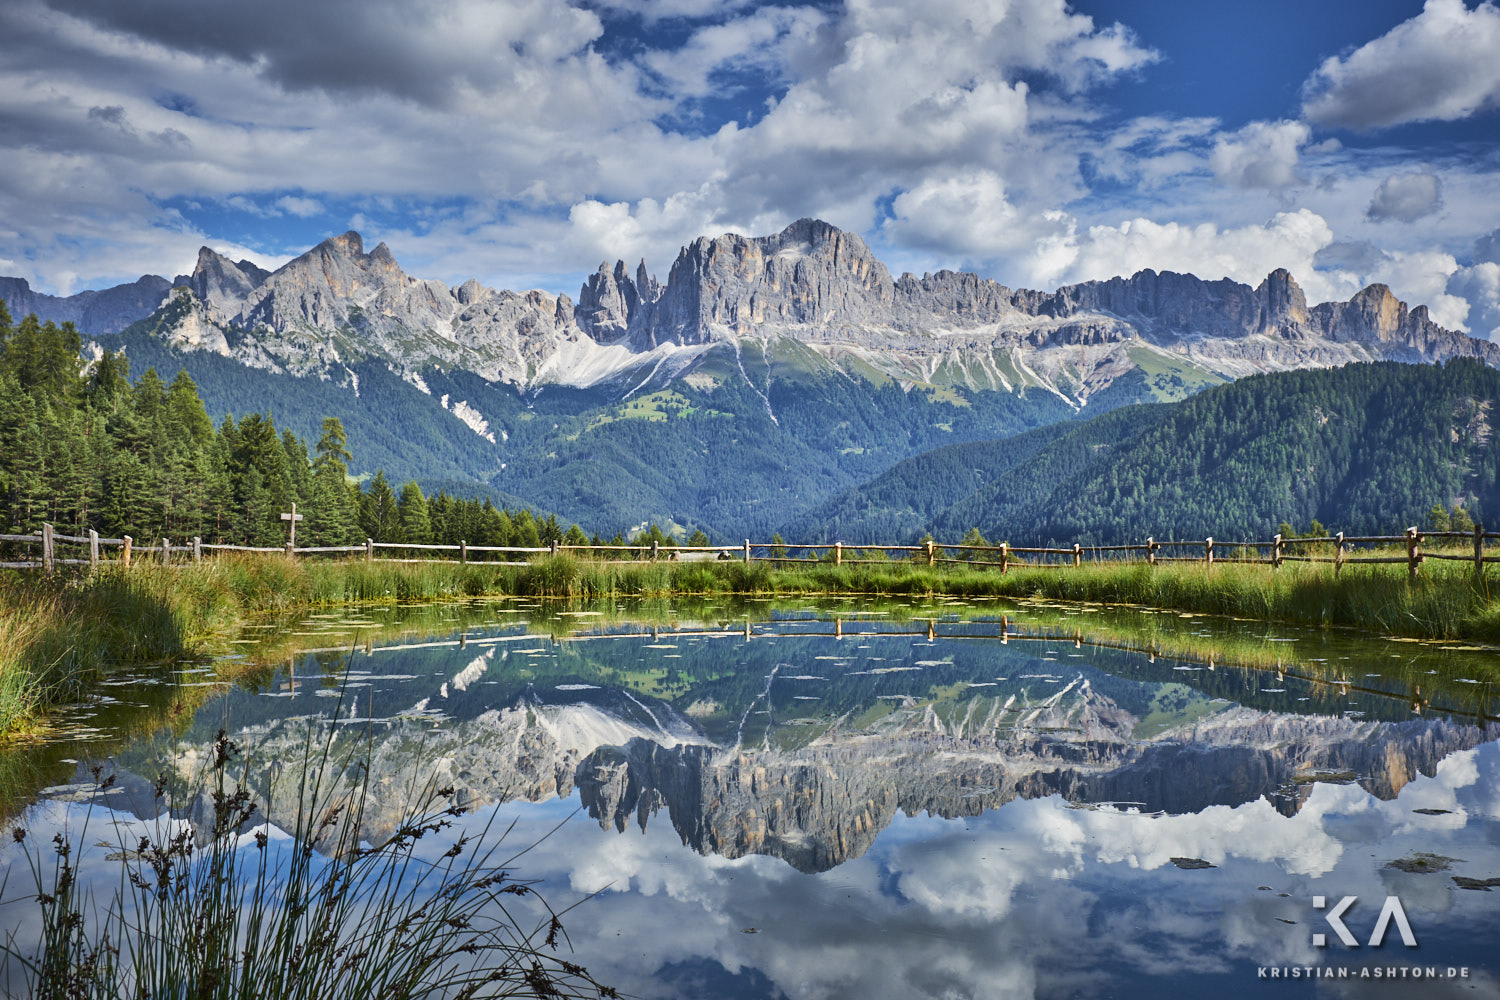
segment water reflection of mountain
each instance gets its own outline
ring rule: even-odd
[[[1182,814],[1268,797],[1284,814],[1295,814],[1314,780],[1351,780],[1387,800],[1418,774],[1431,774],[1443,757],[1500,736],[1500,728],[1440,717],[1417,719],[1400,699],[1324,691],[1254,671],[1216,671],[1124,653],[1081,659],[1072,642],[1032,647],[878,639],[830,655],[828,641],[790,635],[776,645],[717,641],[678,655],[671,644],[637,641],[413,651],[359,659],[339,711],[341,730],[365,740],[373,774],[372,832],[388,832],[400,818],[402,791],[434,771],[470,805],[571,795],[574,790],[602,826],[644,825],[663,811],[683,841],[702,853],[776,855],[802,871],[824,870],[863,853],[897,812],[972,817],[1014,799],[1059,795],[1078,805],[1111,803]],[[240,692],[215,717],[235,719],[261,759],[289,757],[303,744],[310,707],[327,708],[336,692],[330,675],[277,683],[272,698]],[[1258,709],[1214,693],[1239,691],[1253,699],[1308,707],[1309,714]]]
[[[1354,780],[1380,798],[1391,798],[1418,773],[1430,775],[1442,758],[1500,735],[1500,731],[1432,719],[1393,724],[1280,715],[1236,709],[1148,741],[1116,738],[1105,725],[1093,731],[1063,729],[964,739],[914,728],[892,733],[823,739],[794,751],[745,751],[696,746],[665,747],[644,738],[594,751],[578,767],[575,779],[591,815],[622,830],[633,819],[643,825],[663,807],[683,840],[700,851],[736,857],[751,853],[775,855],[804,871],[823,871],[863,852],[898,810],[910,815],[925,812],[949,818],[976,815],[1011,800],[1057,794],[1078,804],[1112,803],[1171,813],[1194,813],[1213,805],[1233,806],[1265,796],[1288,816],[1296,811],[1314,779]],[[1123,722],[1115,705],[1103,700],[1087,706],[1105,721]]]

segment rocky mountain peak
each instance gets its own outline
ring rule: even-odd
[[[370,262],[385,269],[393,271],[401,270],[387,244],[382,241],[369,255]]]
[[[485,290],[476,278],[469,278],[460,285],[455,291],[455,296],[462,305],[471,305],[481,298]]]
[[[358,232],[351,230],[339,235],[330,237],[318,245],[315,249],[348,255],[364,255],[362,236]],[[387,249],[385,254],[390,255]],[[385,247],[382,242],[381,247]]]
[[[1308,322],[1307,302],[1303,292],[1288,270],[1279,268],[1270,273],[1255,290],[1263,309],[1261,323],[1262,329],[1284,329],[1295,326],[1300,327]]]
[[[188,280],[188,285],[200,301],[207,307],[210,317],[221,320],[234,315],[248,296],[265,282],[270,274],[247,260],[234,263],[205,245],[200,248],[194,269]]]
[[[894,283],[887,269],[877,260],[860,237],[817,219],[800,219],[773,236],[750,238],[734,234],[696,240],[680,252],[653,317],[652,342],[668,339],[690,344],[800,326],[879,324],[894,299]]]
[[[635,284],[626,273],[623,260],[618,260],[612,269],[607,262],[601,262],[598,269],[580,289],[579,302],[575,313],[578,325],[599,341],[614,341],[628,330],[637,310],[640,298]]]

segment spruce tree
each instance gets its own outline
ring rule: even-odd
[[[403,486],[398,503],[399,518],[404,541],[417,544],[430,544],[432,540],[432,530],[427,503],[416,481],[409,481]]]

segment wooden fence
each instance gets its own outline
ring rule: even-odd
[[[0,568],[53,570],[60,565],[96,566],[107,559],[130,565],[133,558],[168,565],[195,563],[218,552],[280,553],[289,557],[342,556],[380,562],[416,563],[449,562],[519,565],[532,556],[568,552],[619,562],[670,560],[730,560],[793,564],[822,560],[838,565],[887,564],[895,558],[927,566],[954,565],[993,567],[1000,573],[1021,568],[1082,566],[1083,562],[1205,563],[1263,564],[1277,569],[1286,562],[1332,563],[1336,576],[1346,564],[1405,564],[1412,578],[1426,559],[1469,562],[1480,576],[1486,563],[1500,562],[1500,555],[1486,555],[1486,544],[1500,538],[1477,524],[1471,532],[1425,531],[1410,526],[1402,535],[1356,536],[1341,532],[1329,536],[1285,538],[1279,533],[1268,541],[1175,540],[1100,546],[1075,543],[1070,547],[1040,547],[927,543],[916,545],[847,545],[841,542],[808,544],[743,542],[739,545],[665,546],[658,544],[568,545],[555,542],[543,547],[530,547],[378,542],[368,538],[362,546],[260,547],[205,543],[197,537],[176,546],[168,538],[138,547],[130,536],[106,538],[91,530],[87,536],[65,535],[45,523],[37,534],[0,536],[0,543],[41,549],[31,560],[0,561]],[[1437,540],[1472,551],[1431,551],[1424,547]],[[78,555],[58,556],[59,545]]]

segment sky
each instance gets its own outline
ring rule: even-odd
[[[969,269],[1013,287],[1046,288],[1150,268],[1256,283],[1277,266],[1290,270],[1313,302],[1342,298],[1379,281],[1447,327],[1500,340],[1500,8],[1487,0],[1266,0],[1250,5],[1178,0],[857,0],[772,4],[728,0],[261,0],[249,5],[182,0],[3,0],[0,24],[0,271],[58,295],[191,268],[200,245],[271,268],[348,228],[389,245],[408,274],[572,293],[601,261],[642,259],[664,280],[680,246],[701,235],[771,233],[806,215],[860,233],[893,272]]]

